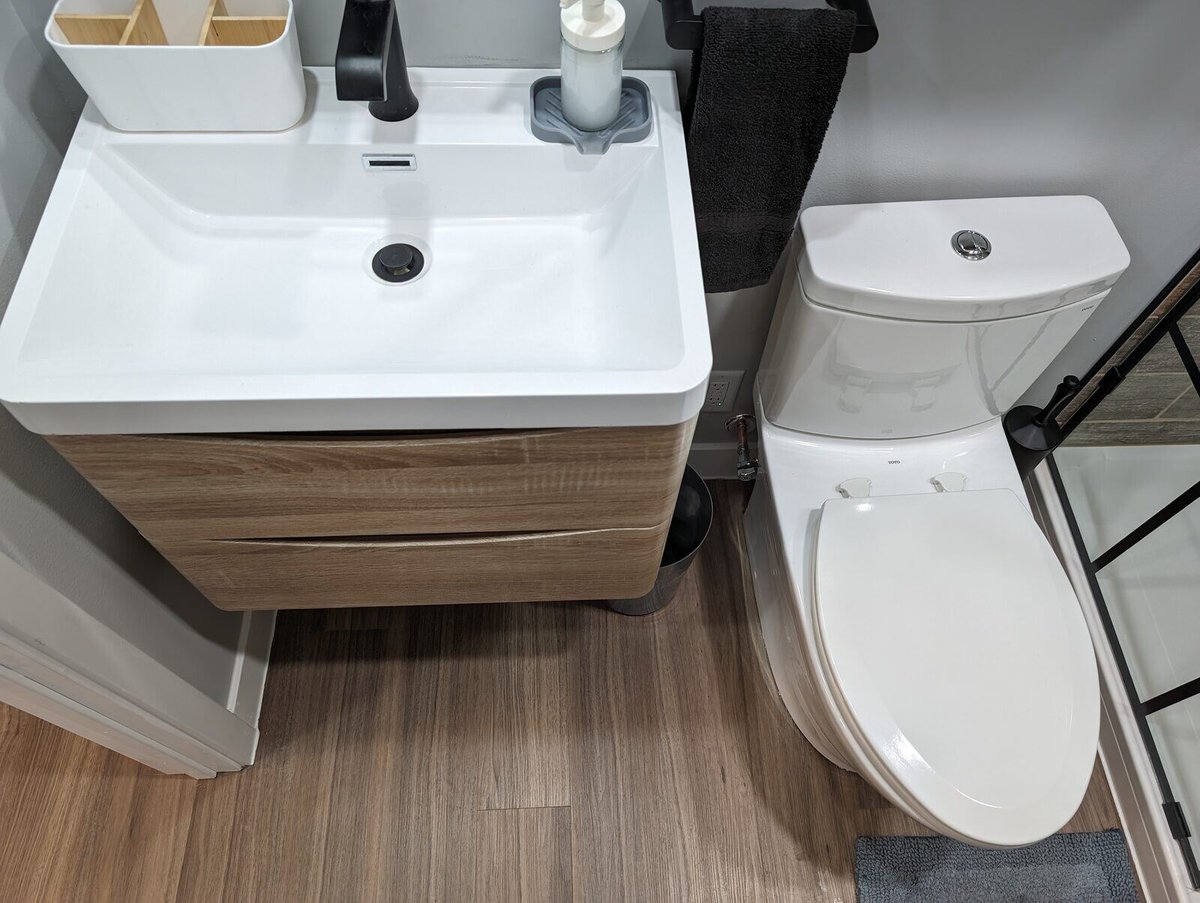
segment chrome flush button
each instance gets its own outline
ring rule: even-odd
[[[991,244],[985,236],[973,230],[960,230],[954,234],[951,240],[951,246],[958,255],[968,260],[976,261],[985,259],[991,253]]]

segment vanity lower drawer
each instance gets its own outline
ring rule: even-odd
[[[155,544],[182,539],[226,539],[267,537],[328,537],[415,534],[521,532],[655,526],[670,518],[695,422],[663,427],[591,428],[391,435],[117,435],[46,437],[64,456]]]
[[[636,597],[649,590],[657,575],[669,521],[650,527],[436,538],[370,538],[335,540],[218,540],[183,542],[162,546],[162,551],[216,606],[230,610],[523,601],[587,600]]]

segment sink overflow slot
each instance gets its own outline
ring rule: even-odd
[[[411,171],[417,168],[415,155],[407,154],[362,154],[363,167],[367,171]]]

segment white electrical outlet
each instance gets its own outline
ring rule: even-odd
[[[731,410],[736,401],[739,389],[745,372],[737,369],[737,371],[713,371],[710,375],[702,412],[725,412]]]

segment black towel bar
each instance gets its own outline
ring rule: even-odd
[[[660,0],[667,45],[677,49],[699,49],[703,41],[703,29],[701,17],[695,12],[692,0]],[[871,49],[878,42],[878,31],[869,0],[827,0],[828,5],[837,9],[854,11],[857,16],[857,25],[851,47],[851,53],[862,53]]]

